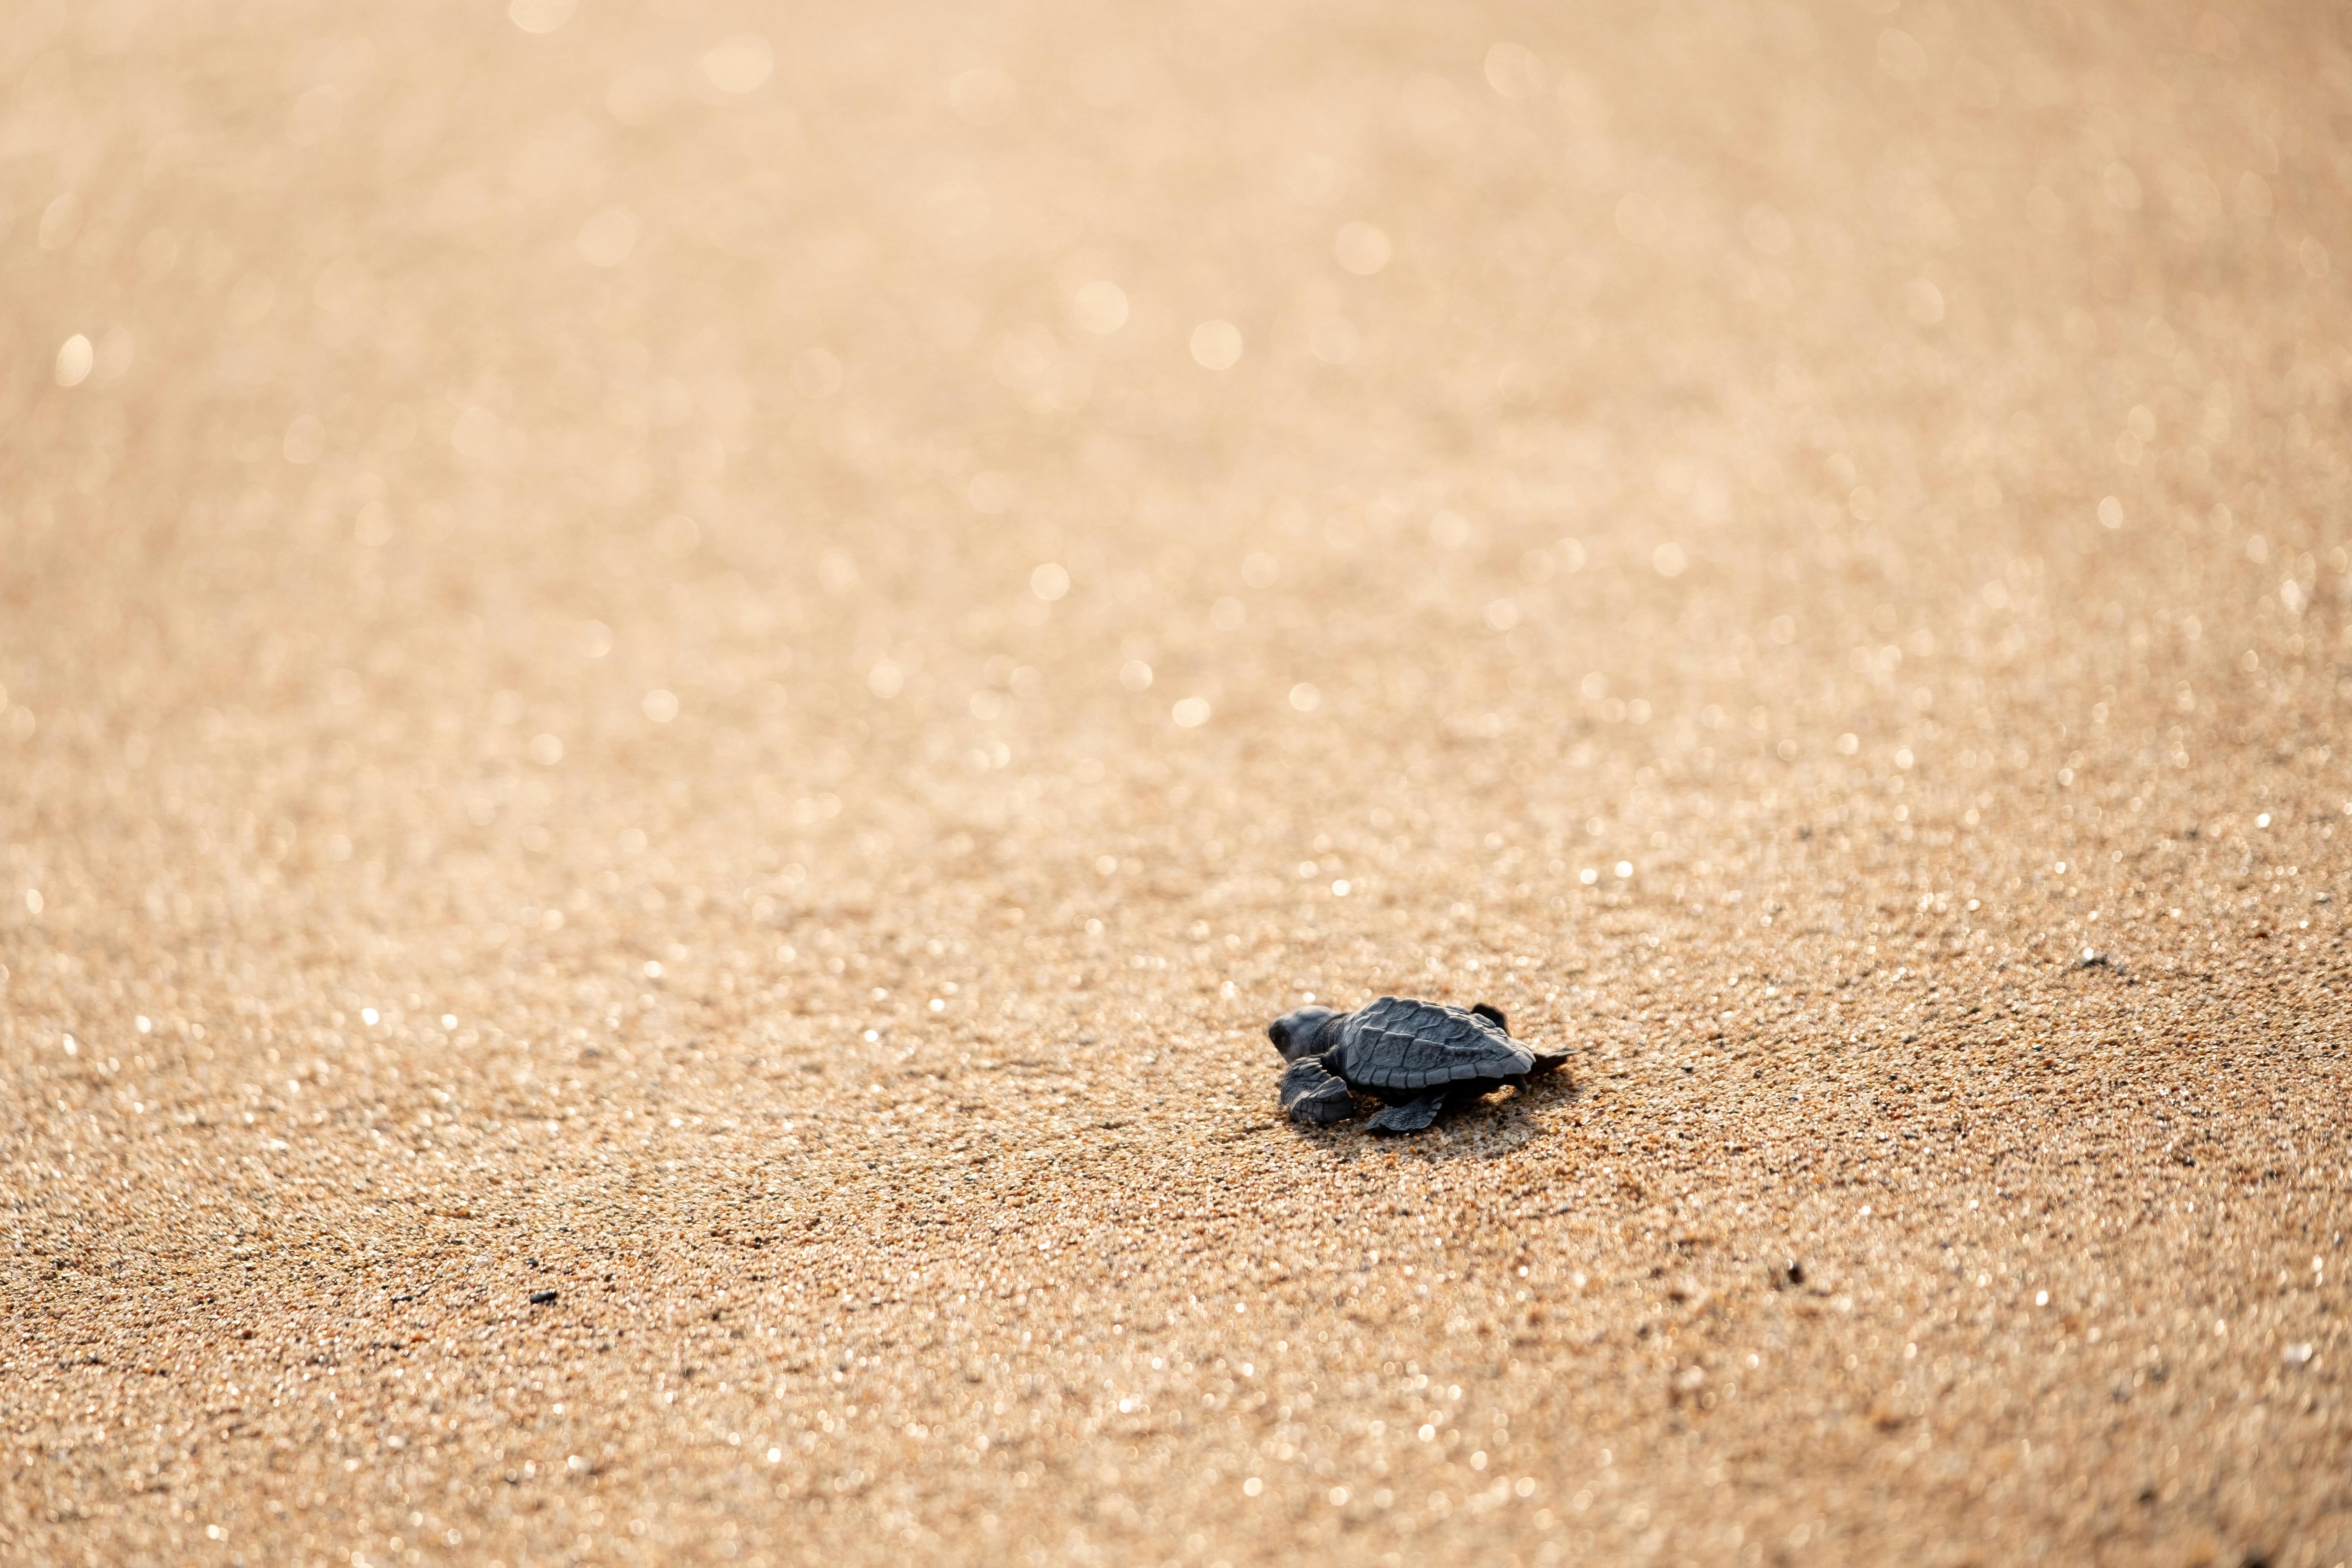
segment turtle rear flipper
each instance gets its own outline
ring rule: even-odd
[[[1440,1089],[1425,1093],[1412,1100],[1388,1108],[1367,1122],[1367,1130],[1399,1132],[1418,1131],[1430,1126],[1444,1108],[1449,1097],[1445,1089]]]
[[[1564,1067],[1569,1058],[1569,1054],[1564,1051],[1552,1054],[1536,1054],[1530,1076],[1552,1072]]]
[[[1346,1082],[1329,1071],[1319,1058],[1295,1061],[1285,1073],[1280,1083],[1280,1109],[1295,1121],[1311,1124],[1328,1123],[1347,1119],[1354,1113],[1353,1101]]]

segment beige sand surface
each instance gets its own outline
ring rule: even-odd
[[[2352,1557],[2346,911],[2351,827],[2352,25],[2344,7],[1876,4],[979,5],[14,0],[0,40],[0,1558],[21,1563],[1441,1563],[2336,1564]],[[1499,1004],[1570,1073],[1401,1142],[1276,1123],[1269,1016],[1387,992]]]

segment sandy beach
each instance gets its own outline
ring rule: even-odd
[[[1419,1563],[2342,1565],[2352,1558],[2346,899],[2352,898],[2352,20],[2336,6],[1764,5],[776,7],[605,0],[18,0],[0,44],[0,1560],[30,1564]],[[1402,1137],[1280,1121],[1268,1019],[1387,994],[1491,1005],[1568,1068]]]

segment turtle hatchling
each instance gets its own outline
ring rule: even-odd
[[[1371,1130],[1405,1132],[1426,1129],[1447,1107],[1468,1103],[1507,1084],[1523,1084],[1530,1076],[1559,1068],[1567,1054],[1539,1055],[1508,1036],[1504,1013],[1485,1003],[1466,1010],[1418,1000],[1383,996],[1349,1014],[1321,1006],[1301,1007],[1269,1025],[1268,1037],[1289,1066],[1280,1082],[1280,1106],[1292,1120],[1304,1123],[1329,1123],[1355,1114],[1350,1090],[1366,1092],[1389,1105],[1366,1124]]]

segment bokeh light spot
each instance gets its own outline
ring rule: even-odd
[[[81,220],[82,205],[77,195],[69,191],[55,197],[44,208],[37,231],[37,241],[41,249],[52,251],[62,249],[70,245],[79,232]]]
[[[312,415],[298,415],[289,424],[282,439],[282,455],[288,463],[297,466],[307,466],[317,461],[323,452],[326,442],[326,431],[322,422]]]
[[[576,9],[576,0],[511,0],[508,12],[509,19],[518,28],[528,34],[543,35],[558,29],[571,18]]]
[[[1221,320],[1209,320],[1197,324],[1191,336],[1190,346],[1192,358],[1204,368],[1218,371],[1229,369],[1238,362],[1244,352],[1243,333],[1234,323]]]
[[[1903,29],[1890,27],[1881,33],[1876,42],[1875,56],[1878,67],[1895,80],[1907,83],[1920,81],[1927,74],[1928,63],[1925,48],[1917,38]]]
[[[771,44],[762,35],[746,32],[729,37],[705,53],[699,64],[707,79],[721,92],[738,96],[753,92],[767,82],[773,69],[774,57]]]
[[[1010,120],[1018,108],[1019,87],[1009,74],[994,68],[980,68],[961,72],[951,80],[949,90],[950,106],[957,117],[974,126],[993,126]]]
[[[600,268],[616,268],[633,253],[638,240],[638,226],[633,212],[625,205],[611,205],[596,213],[580,228],[576,242],[580,255],[590,264]]]
[[[57,384],[64,388],[77,386],[89,377],[95,363],[95,352],[89,339],[84,335],[77,333],[65,341],[55,356],[54,374]]]
[[[1012,477],[1000,471],[985,470],[973,476],[967,485],[967,500],[975,510],[986,515],[996,515],[1011,510],[1017,502],[1018,489]]]
[[[1349,273],[1362,277],[1370,277],[1381,271],[1391,258],[1392,247],[1389,237],[1378,227],[1361,221],[1352,221],[1340,226],[1334,242],[1334,257],[1339,266]]]
[[[1356,358],[1361,344],[1361,337],[1358,329],[1345,318],[1332,317],[1318,321],[1309,331],[1309,349],[1317,359],[1332,365],[1346,365]]]
[[[1532,50],[1518,43],[1506,41],[1494,44],[1486,56],[1483,71],[1491,89],[1507,99],[1528,99],[1542,94],[1549,85],[1549,77],[1540,58]]]
[[[1095,279],[1082,285],[1074,292],[1072,307],[1074,320],[1082,330],[1096,335],[1106,335],[1118,331],[1129,318],[1129,303],[1126,293],[1115,284],[1106,280]]]
[[[813,347],[803,351],[794,360],[790,374],[794,391],[814,401],[827,398],[839,389],[843,379],[843,367],[839,359],[824,349]]]

